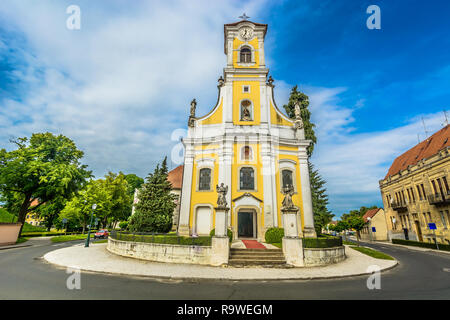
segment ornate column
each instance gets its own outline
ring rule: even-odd
[[[282,214],[282,218],[285,236],[283,237],[282,242],[283,253],[285,257],[287,264],[295,266],[304,266],[304,257],[303,252],[302,239],[297,235],[299,234],[297,221],[297,217],[299,208],[294,205],[292,201],[292,196],[294,192],[294,188],[291,186],[282,189],[282,192],[285,196],[282,206],[281,210]]]
[[[298,155],[300,171],[301,184],[302,200],[303,204],[304,226],[303,231],[304,237],[317,237],[314,226],[314,221],[312,201],[309,172],[308,163],[308,157],[306,151],[306,146],[300,146],[299,149],[299,155]]]
[[[226,195],[228,191],[228,187],[221,183],[221,186],[217,185],[216,188],[218,195],[217,206],[215,209],[215,234],[212,238],[212,245],[211,264],[216,266],[226,264],[228,263],[229,253],[229,239],[227,235],[227,214],[229,210],[227,204]]]
[[[178,230],[178,235],[189,236],[190,234],[189,226],[190,214],[190,205],[193,175],[194,149],[192,143],[186,143],[185,146],[185,156],[183,174],[183,180],[181,196],[180,212]]]

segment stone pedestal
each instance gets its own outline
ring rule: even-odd
[[[302,240],[299,236],[299,230],[297,221],[297,214],[299,209],[295,207],[290,208],[282,208],[282,214],[284,231],[285,235],[282,241],[283,254],[284,254],[287,264],[299,267],[304,266],[304,256],[303,251]]]
[[[282,243],[283,253],[285,257],[286,261],[287,264],[293,266],[300,267],[304,266],[304,256],[303,252],[302,239],[297,237],[298,238],[291,238],[285,237],[282,239]]]
[[[215,236],[220,237],[226,237],[227,235],[227,213],[229,210],[229,208],[223,207],[219,207],[215,208]]]
[[[218,266],[226,264],[228,264],[229,254],[229,249],[230,245],[229,243],[229,239],[227,236],[223,237],[214,236],[213,235],[212,240],[212,241],[211,264],[214,266]]]

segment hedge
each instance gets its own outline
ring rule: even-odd
[[[437,249],[435,243],[429,243],[416,241],[399,239],[392,239],[392,243],[394,244],[398,244],[405,245],[421,247],[433,249]],[[450,245],[438,243],[439,249],[439,250],[450,251]]]
[[[282,228],[272,227],[267,230],[265,234],[265,239],[266,243],[281,243],[284,236],[284,229]]]
[[[22,232],[21,235],[21,237],[40,237],[51,236],[70,235],[80,235],[83,233],[79,232]],[[97,232],[97,230],[91,230],[91,234]],[[85,233],[86,235],[88,231],[85,231]]]
[[[115,232],[110,235],[110,237],[117,240],[138,242],[153,243],[163,244],[186,245],[207,246],[211,246],[211,237],[207,236],[195,237],[186,237],[174,235],[160,234],[154,234],[156,235],[148,234],[134,234],[118,232]]]
[[[303,247],[306,248],[325,248],[338,247],[342,246],[342,238],[340,237],[336,237],[330,238],[332,237],[328,238],[303,238]]]
[[[227,235],[229,238],[229,242],[231,243],[233,239],[233,232],[229,229],[227,229]],[[215,229],[212,229],[210,233],[210,235],[211,237],[215,235]]]

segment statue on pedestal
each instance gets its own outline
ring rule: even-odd
[[[294,107],[295,108],[294,111],[295,115],[294,126],[296,130],[298,129],[302,129],[303,127],[303,122],[301,117],[301,113],[300,106],[297,101]]]
[[[292,196],[294,193],[294,189],[292,185],[288,185],[288,186],[282,188],[281,192],[285,197],[282,202],[282,206],[281,210],[284,211],[297,211],[298,209],[294,204],[292,200]]]
[[[225,186],[224,183],[221,183],[221,186],[217,185],[216,188],[218,195],[217,204],[218,208],[226,208],[227,206],[226,195],[228,191],[228,186]]]
[[[197,103],[195,98],[191,101],[190,114],[188,122],[188,126],[190,127],[194,127],[195,121],[195,117],[196,105]]]

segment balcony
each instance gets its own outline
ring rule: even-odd
[[[442,205],[446,205],[450,204],[450,190],[449,192],[442,194],[440,193],[436,194],[428,195],[428,202],[432,205],[438,206]]]
[[[398,201],[393,201],[391,204],[392,209],[398,212],[407,212],[407,203],[402,201],[396,202]]]

